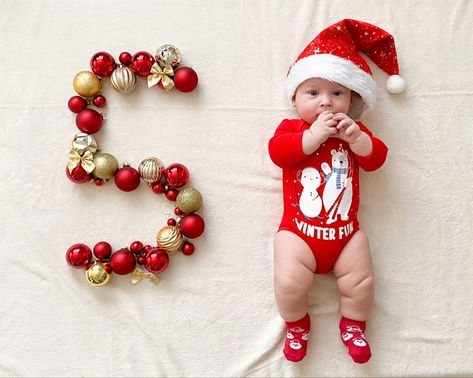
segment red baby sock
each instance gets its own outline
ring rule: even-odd
[[[363,333],[366,329],[366,321],[360,321],[352,320],[342,317],[339,326],[343,343],[347,346],[348,352],[351,357],[355,362],[360,364],[365,363],[371,358],[371,353],[369,344],[365,338]]]
[[[283,352],[287,360],[294,362],[300,361],[305,357],[307,349],[307,342],[309,338],[310,330],[310,317],[307,313],[302,319],[292,322],[286,322],[286,337],[285,344]]]

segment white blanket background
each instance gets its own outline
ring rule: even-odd
[[[473,375],[472,301],[473,281],[472,215],[473,107],[473,2],[465,0],[261,1],[108,1],[0,1],[0,160],[1,167],[0,290],[0,376],[462,376]],[[387,76],[370,62],[379,86],[379,104],[363,120],[390,148],[389,158],[382,170],[361,174],[362,192],[359,219],[370,240],[376,273],[376,302],[367,332],[374,353],[371,361],[362,367],[351,362],[338,336],[338,296],[333,276],[318,276],[310,297],[313,332],[307,358],[299,364],[288,363],[282,355],[283,327],[272,293],[273,239],[282,212],[281,172],[268,158],[267,143],[281,119],[296,116],[285,96],[285,75],[290,64],[313,37],[325,27],[344,18],[354,18],[378,25],[395,36],[400,66],[409,89],[402,95],[392,96],[383,88]],[[137,167],[142,159],[155,155],[167,165],[178,161],[190,168],[191,184],[203,193],[206,233],[196,241],[197,252],[192,256],[175,255],[157,287],[146,281],[132,287],[128,277],[115,276],[107,286],[96,288],[85,283],[83,272],[67,267],[64,256],[67,248],[78,241],[91,245],[106,239],[117,249],[137,239],[150,244],[173,210],[172,204],[143,186],[133,193],[121,193],[112,182],[102,187],[73,185],[65,176],[69,140],[77,131],[66,101],[73,95],[72,80],[78,71],[89,69],[89,59],[95,52],[105,50],[117,57],[120,52],[154,51],[162,44],[173,43],[183,52],[183,66],[193,66],[200,78],[198,90],[189,94],[148,89],[142,78],[134,95],[121,96],[107,82],[103,91],[108,100],[105,125],[96,136],[102,149]]]

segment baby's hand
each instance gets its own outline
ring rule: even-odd
[[[333,112],[329,111],[325,111],[318,115],[317,120],[313,123],[309,129],[316,142],[320,145],[326,141],[330,136],[337,134],[337,128],[335,127],[339,121],[335,121]]]
[[[361,135],[361,131],[359,126],[349,117],[343,113],[338,113],[333,116],[333,120],[339,124],[336,126],[337,132],[336,137],[337,137],[350,144],[354,143],[359,139]]]

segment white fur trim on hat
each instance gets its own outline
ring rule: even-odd
[[[298,60],[292,67],[287,77],[287,95],[292,99],[299,85],[311,78],[321,78],[338,83],[352,90],[359,94],[362,98],[353,97],[351,106],[348,113],[350,117],[356,120],[360,118],[368,108],[372,108],[376,101],[376,83],[372,76],[349,60],[330,54],[315,54]]]

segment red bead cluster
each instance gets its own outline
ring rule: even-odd
[[[158,158],[150,158],[143,160],[138,170],[125,163],[120,169],[113,155],[107,154],[106,174],[97,172],[99,164],[96,154],[102,154],[91,134],[97,133],[102,128],[103,118],[98,111],[88,107],[104,108],[107,102],[105,97],[100,93],[102,78],[111,76],[118,67],[127,66],[137,75],[143,77],[153,75],[152,70],[161,79],[165,73],[156,65],[162,63],[163,55],[173,67],[166,66],[166,73],[172,72],[172,85],[182,92],[191,92],[197,85],[198,80],[195,71],[187,67],[176,68],[180,61],[180,53],[171,45],[165,45],[161,47],[171,46],[177,55],[176,59],[163,54],[155,59],[151,54],[142,51],[132,55],[127,52],[120,53],[119,60],[121,65],[117,64],[112,56],[104,51],[94,54],[90,61],[91,72],[83,71],[84,78],[79,78],[79,85],[86,83],[84,88],[75,88],[79,95],[71,97],[68,102],[69,109],[76,114],[76,125],[81,132],[74,137],[74,141],[79,138],[79,147],[73,147],[69,155],[71,160],[66,168],[66,175],[73,183],[81,184],[92,180],[99,187],[113,177],[115,185],[122,191],[129,192],[138,188],[141,180],[145,181],[155,194],[164,194],[169,201],[176,201],[180,191],[188,182],[190,177],[188,169],[184,165],[177,163],[164,167]],[[99,262],[108,274],[125,275],[134,272],[136,265],[141,265],[152,274],[162,273],[168,266],[171,252],[164,248],[145,245],[139,241],[135,241],[128,247],[122,248],[112,253],[112,245],[102,240],[94,246],[93,251],[83,243],[74,244],[66,251],[66,259],[69,265],[75,268],[83,268],[87,270]],[[166,225],[174,227],[179,231],[179,237],[197,238],[204,232],[205,222],[201,216],[192,211],[186,214],[177,207],[173,210],[178,219],[170,218]],[[195,250],[194,244],[183,238],[179,250],[185,255],[192,255]],[[150,160],[154,171],[141,171],[141,165]],[[89,91],[88,82],[90,77],[95,87]],[[94,93],[89,98],[82,93]]]

